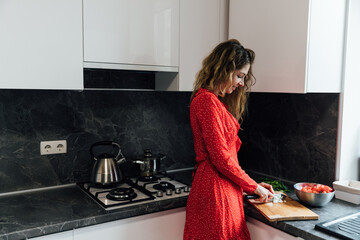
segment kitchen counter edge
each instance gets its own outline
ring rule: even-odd
[[[61,187],[47,190],[30,192],[25,194],[20,195],[0,196],[0,239],[15,240],[37,237],[62,232],[79,228],[138,216],[182,207],[186,207],[187,197],[183,197],[176,199],[158,201],[131,206],[116,210],[106,211],[96,203],[77,186],[75,185]],[[270,222],[258,212],[255,208],[244,200],[244,206],[245,214],[258,220],[268,225],[294,236],[309,240],[333,240],[340,239],[314,229],[315,224],[347,214],[360,211],[360,206],[336,199],[333,199],[330,203],[323,207],[319,208],[309,208],[319,215],[319,220],[289,221]],[[191,170],[173,172],[174,178],[190,185],[191,183]],[[287,194],[294,199],[298,200],[294,193]]]

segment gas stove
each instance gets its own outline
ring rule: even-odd
[[[150,177],[126,178],[120,183],[112,186],[98,186],[91,183],[78,183],[79,187],[102,207],[106,210],[111,210],[118,209],[134,205],[139,204],[170,199],[175,199],[181,197],[188,196],[191,187],[168,176],[165,172],[164,174],[155,175]]]

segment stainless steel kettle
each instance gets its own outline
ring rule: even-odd
[[[90,155],[94,158],[95,162],[92,171],[91,178],[91,182],[100,185],[110,185],[116,183],[122,182],[123,178],[122,172],[118,166],[119,163],[125,162],[125,158],[121,151],[121,148],[119,144],[111,141],[103,141],[92,144],[90,148]],[[103,153],[96,156],[94,154],[94,147],[101,145],[111,145],[116,148],[118,148],[118,152],[116,156],[108,153]]]

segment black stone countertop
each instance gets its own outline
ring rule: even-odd
[[[122,219],[147,214],[186,206],[187,197],[181,197],[174,200],[167,200],[157,201],[131,206],[117,210],[106,211],[82,191],[76,184],[49,189],[37,190],[0,196],[0,239],[14,240],[23,239],[41,236],[49,234],[62,232],[78,228]],[[182,176],[184,183],[188,182],[190,178],[186,177],[189,173],[173,174]]]
[[[270,222],[263,216],[252,206],[249,203],[245,202],[244,203],[245,214],[263,222],[271,226],[290,234],[295,236],[300,237],[306,240],[334,240],[338,238],[315,229],[314,228],[316,224],[342,216],[346,215],[351,213],[360,212],[360,205],[352,204],[335,198],[329,203],[323,207],[314,207],[306,206],[314,212],[319,215],[319,219],[317,220],[288,221]],[[292,198],[298,200],[294,192],[288,195]]]
[[[319,223],[360,211],[360,205],[353,204],[348,202],[337,199],[334,197],[328,204],[322,207],[314,207],[308,206],[303,203],[302,204],[320,216],[318,220],[285,221],[269,222],[258,210],[246,201],[244,201],[244,210],[246,215],[254,218],[260,221],[285,232],[291,235],[307,240],[336,240],[340,238],[325,233],[321,231],[315,229],[315,225]],[[260,174],[249,171],[247,171],[250,176],[256,181],[260,182],[263,177],[268,177]],[[281,180],[289,189],[293,189],[294,182],[289,181]],[[295,200],[299,201],[294,191],[290,193],[287,193],[288,196]]]
[[[186,206],[186,197],[180,198],[176,200],[169,200],[159,201],[123,208],[119,210],[105,211],[75,185],[68,185],[62,187],[44,190],[32,191],[22,193],[0,196],[0,239],[7,239],[11,240],[22,239],[40,236],[48,234],[61,232],[87,226],[146,214]],[[314,229],[315,224],[347,214],[360,211],[360,205],[351,204],[334,198],[330,203],[321,208],[309,208],[320,216],[319,220],[293,221],[287,221],[270,223],[253,207],[245,202],[245,214],[269,225],[295,236],[308,240],[314,240],[323,239],[330,240],[339,239]],[[188,184],[191,183],[191,171],[181,171],[172,173],[176,179]],[[294,193],[290,193],[290,197],[297,199]]]

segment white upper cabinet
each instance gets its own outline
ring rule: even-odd
[[[179,0],[83,0],[84,38],[84,67],[95,68],[159,71],[178,72],[179,50]]]
[[[200,70],[202,64],[202,60],[211,52],[216,45],[227,38],[228,0],[180,0],[180,52],[179,75],[179,83],[178,89],[181,91],[193,91],[193,83],[195,80],[196,73]]]
[[[229,38],[236,38],[246,47],[255,50],[256,56],[253,71],[256,78],[256,84],[252,87],[251,92],[277,92],[296,93],[319,92],[340,92],[341,88],[344,42],[346,0],[242,0],[230,0],[229,13]]]
[[[82,44],[82,0],[0,0],[0,88],[7,89],[83,89],[83,67]]]

